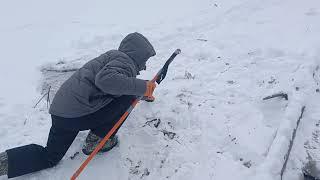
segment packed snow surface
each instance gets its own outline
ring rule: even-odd
[[[142,79],[151,79],[175,49],[179,47],[182,51],[171,65],[166,79],[155,90],[156,101],[152,103],[140,102],[119,132],[120,145],[107,153],[96,155],[78,179],[86,179],[133,180],[137,179],[208,180],[275,180],[280,179],[280,175],[291,137],[302,107],[306,106],[283,179],[288,180],[301,180],[301,169],[310,157],[319,162],[320,135],[319,120],[320,46],[320,2],[316,0],[301,1],[297,0],[206,0],[198,1],[194,0],[158,1],[149,0],[127,1],[122,0],[113,2],[96,0],[86,1],[68,0],[45,1],[35,0],[23,1],[12,0],[0,2],[0,47],[1,51],[0,70],[0,151],[34,142],[45,146],[51,122],[45,99],[33,107],[51,86],[50,100],[63,81],[86,62],[110,49],[116,49],[126,34],[137,31],[145,35],[155,47],[158,54],[147,62],[147,69],[138,77]],[[33,180],[48,179],[56,180],[68,179],[86,158],[80,151],[87,132],[81,132],[76,139],[63,159],[56,167],[16,178]],[[281,92],[288,95],[288,101],[280,97],[267,100],[262,98]]]

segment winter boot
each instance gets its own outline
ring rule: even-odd
[[[0,152],[0,176],[5,175],[7,175],[8,169],[8,159],[7,154],[6,152],[2,152],[1,154]]]
[[[83,146],[82,152],[87,155],[90,155],[98,145],[101,141],[103,139],[94,134],[90,131],[85,141],[85,144]],[[106,152],[110,150],[118,144],[118,138],[115,134],[114,136],[111,136],[107,141],[99,152]]]

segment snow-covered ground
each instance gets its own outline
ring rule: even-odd
[[[145,0],[108,2],[98,0],[83,2],[73,0],[67,1],[42,1],[36,0],[22,1],[0,1],[0,46],[1,50],[0,71],[0,151],[13,147],[33,143],[45,145],[51,123],[45,100],[33,109],[37,101],[47,89],[48,85],[52,86],[51,96],[66,77],[71,74],[44,70],[56,70],[77,68],[92,58],[110,49],[117,48],[122,38],[128,33],[136,31],[140,32],[150,39],[157,52],[157,56],[150,59],[147,70],[139,78],[148,79],[152,77],[176,48],[180,48],[182,52],[171,65],[167,78],[155,91],[156,101],[152,103],[141,102],[130,116],[119,133],[121,144],[109,153],[98,155],[89,165],[78,179],[186,179],[223,180],[236,179],[241,180],[280,179],[280,173],[293,129],[299,116],[302,105],[306,107],[283,179],[288,180],[301,180],[301,169],[306,161],[307,153],[311,154],[315,160],[319,160],[319,107],[320,93],[315,90],[319,88],[320,12],[320,2],[316,0],[268,0],[205,0],[149,1]],[[51,169],[23,176],[15,179],[68,179],[86,157],[79,152],[87,132],[81,132],[59,165]],[[279,98],[263,101],[264,97],[283,91],[288,94],[289,101]],[[172,136],[167,136],[165,132],[173,132]],[[159,127],[153,125],[160,121]]]

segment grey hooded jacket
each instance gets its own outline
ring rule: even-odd
[[[131,95],[142,96],[146,90],[146,81],[136,78],[136,76],[140,70],[144,69],[147,60],[156,54],[154,49],[149,41],[142,35],[138,33],[131,33],[123,39],[118,50],[111,50],[88,62],[73,74],[69,79],[65,81],[57,92],[51,104],[49,112],[50,114],[66,118],[74,118],[90,114],[100,109],[112,101],[115,97],[123,95]]]

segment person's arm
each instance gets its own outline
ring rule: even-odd
[[[104,92],[108,94],[115,95],[130,95],[143,96],[145,93],[147,89],[147,82],[144,80],[138,79],[134,77],[133,78],[132,70],[129,66],[129,65],[121,61],[117,60],[113,60],[104,66],[95,77],[95,85]]]

